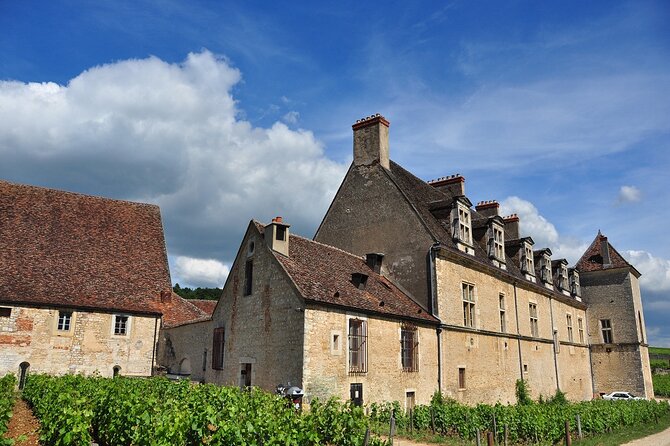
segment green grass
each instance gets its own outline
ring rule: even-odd
[[[654,392],[657,397],[670,397],[670,375],[663,375],[655,374],[651,376],[653,381]]]
[[[658,347],[649,347],[649,353],[652,354],[666,355],[670,356],[670,348]]]
[[[670,416],[659,418],[659,424],[651,424],[635,426],[629,426],[613,432],[609,434],[596,435],[591,437],[586,438],[580,441],[573,441],[573,445],[586,446],[614,446],[619,445],[660,432],[670,427]]]

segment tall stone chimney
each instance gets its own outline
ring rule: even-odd
[[[358,120],[352,127],[353,131],[354,149],[354,165],[358,166],[365,165],[371,165],[377,162],[386,169],[390,169],[389,156],[389,121],[379,114],[377,114]]]
[[[479,213],[486,217],[499,216],[499,203],[495,200],[491,200],[489,201],[482,201],[477,204],[475,208]]]
[[[289,256],[289,229],[290,225],[284,223],[282,217],[275,217],[269,225],[265,226],[264,237],[266,242],[271,249],[286,256]]]
[[[507,236],[510,240],[519,238],[519,218],[517,214],[511,214],[511,215],[503,217],[503,220],[505,225],[505,229]]]
[[[609,249],[609,245],[608,240],[606,236],[601,235],[600,237],[601,245],[601,254],[603,261],[603,266],[610,266],[611,264],[611,259]]]

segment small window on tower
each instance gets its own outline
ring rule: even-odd
[[[282,226],[277,226],[276,229],[276,239],[280,241],[284,241],[286,236],[286,227]]]

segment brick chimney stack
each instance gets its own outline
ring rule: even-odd
[[[477,204],[475,208],[479,213],[486,217],[499,216],[499,203],[493,199],[489,201],[482,201]]]
[[[427,183],[435,188],[452,196],[452,197],[463,196],[465,195],[465,178],[460,174],[456,174],[445,177],[443,177],[433,180],[429,180]]]
[[[354,148],[354,165],[358,166],[365,165],[370,165],[377,162],[386,169],[390,169],[389,156],[389,121],[379,114],[376,114],[371,116],[357,120],[352,127],[353,131]]]
[[[505,225],[505,230],[510,240],[519,238],[519,218],[517,214],[512,214],[508,216],[504,217],[503,216],[503,220]]]

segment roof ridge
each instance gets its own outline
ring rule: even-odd
[[[13,187],[18,187],[40,191],[49,192],[55,192],[66,195],[99,201],[110,201],[125,204],[129,204],[142,207],[160,208],[160,206],[156,204],[124,199],[106,197],[56,188],[43,186],[39,186],[13,182],[6,180],[0,179],[0,187],[3,183]]]

